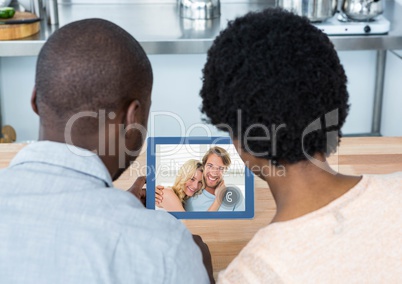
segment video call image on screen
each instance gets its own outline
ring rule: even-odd
[[[250,216],[246,209],[253,207],[247,199],[250,194],[246,194],[246,185],[252,179],[250,171],[246,167],[229,139],[225,139],[225,143],[214,144],[196,143],[157,143],[165,139],[150,142],[153,153],[148,153],[153,159],[152,171],[149,177],[156,189],[154,196],[158,196],[158,188],[162,188],[162,203],[157,198],[151,201],[153,209],[177,213],[172,215],[178,215],[193,212],[208,214],[219,217],[223,212],[223,216],[230,212],[234,218]],[[203,163],[203,156],[207,157]]]

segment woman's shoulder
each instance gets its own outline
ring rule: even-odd
[[[163,195],[163,199],[162,203],[163,207],[164,208],[168,211],[184,211],[184,209],[182,203],[179,198],[175,193],[173,189],[169,187],[165,187],[164,190]]]
[[[165,187],[164,189],[164,193],[165,197],[174,197],[178,199],[177,195],[176,194],[173,189],[174,188],[169,187]]]
[[[164,189],[164,193],[169,194],[175,194],[173,188],[169,187],[165,187]]]

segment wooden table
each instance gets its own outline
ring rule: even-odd
[[[212,254],[215,278],[219,271],[226,267],[259,229],[269,224],[275,212],[275,203],[269,190],[266,183],[255,177],[255,215],[254,219],[248,220],[183,220],[184,223],[193,234],[201,235],[204,240],[208,245]],[[358,137],[354,138],[343,138],[337,153],[330,157],[329,161],[333,167],[341,173],[358,175],[364,173],[372,174],[402,171],[402,137]],[[130,168],[115,182],[115,186],[119,188],[126,189],[130,187],[138,175],[145,175],[145,156],[144,151],[137,160],[134,167]],[[0,168],[6,167],[18,150],[26,145],[20,144],[0,144]]]

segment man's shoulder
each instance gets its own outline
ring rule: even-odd
[[[186,203],[191,203],[196,202],[204,198],[203,192],[202,192],[199,194],[194,195],[186,200]],[[204,191],[203,188],[202,191]]]
[[[130,193],[120,190],[114,188],[114,192],[108,191],[109,199],[113,194],[113,201],[114,205],[110,208],[114,213],[114,221],[124,226],[137,228],[141,227],[145,230],[165,231],[173,228],[181,231],[186,230],[185,226],[173,216],[165,211],[148,209],[143,206],[137,198]]]

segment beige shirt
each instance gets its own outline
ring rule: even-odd
[[[402,283],[402,172],[388,175],[364,175],[361,181],[345,194],[321,209],[289,221],[274,223],[260,230],[228,267],[227,269],[219,274],[218,283],[370,283]]]

